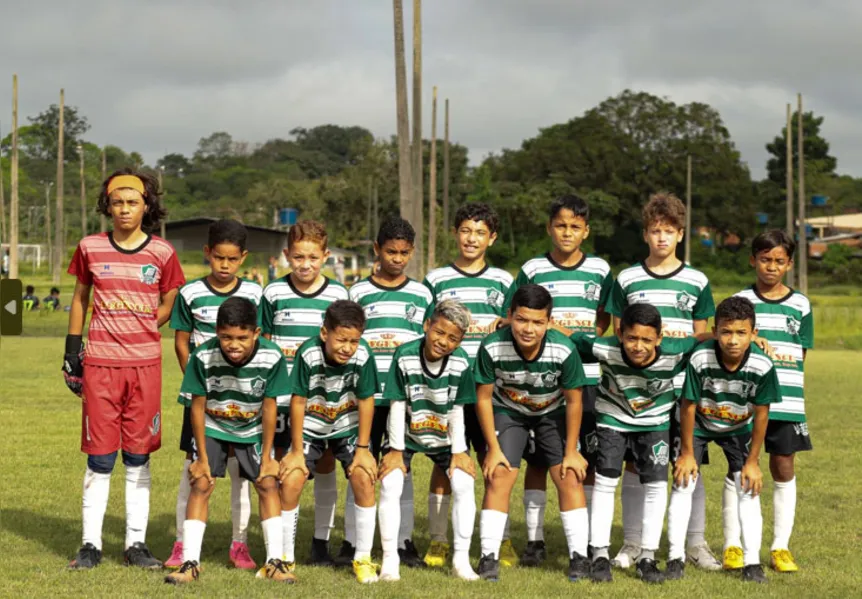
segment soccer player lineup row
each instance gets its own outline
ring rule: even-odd
[[[127,169],[113,174],[103,185],[98,208],[113,220],[113,232],[83,238],[68,271],[77,277],[63,367],[67,386],[83,398],[82,449],[88,456],[83,495],[83,543],[69,568],[88,569],[101,563],[101,532],[112,470],[120,448],[126,469],[127,529],[124,563],[151,569],[171,568],[165,582],[179,584],[197,581],[209,501],[216,479],[230,473],[233,532],[229,558],[236,568],[257,570],[257,577],[291,583],[297,580],[295,543],[301,493],[307,480],[314,480],[314,526],[310,564],[351,567],[359,583],[400,580],[400,567],[450,567],[455,578],[498,581],[502,565],[538,566],[546,557],[543,528],[548,474],[558,492],[561,523],[568,547],[567,580],[612,581],[612,567],[631,569],[648,584],[683,578],[686,563],[708,570],[739,570],[745,581],[768,582],[760,561],[762,534],[760,452],[765,447],[773,480],[774,535],[768,564],[778,573],[798,570],[789,546],[796,506],[795,452],[812,449],[804,412],[804,358],[814,339],[809,300],[782,282],[796,252],[793,240],[780,230],[763,232],[751,244],[755,284],[715,306],[707,277],[675,257],[684,233],[685,207],[673,194],[653,194],[642,212],[648,258],[613,277],[607,262],[580,250],[589,233],[589,207],[580,196],[560,196],[548,209],[549,252],[523,264],[516,277],[485,262],[487,249],[496,241],[498,217],[488,205],[470,202],[458,209],[453,222],[459,256],[449,265],[432,270],[421,284],[405,275],[416,235],[410,223],[396,216],[384,220],[374,244],[376,262],[371,274],[348,288],[320,273],[329,254],[324,224],[302,220],[288,230],[285,254],[291,272],[264,287],[236,276],[247,255],[245,226],[230,219],[212,224],[204,251],[211,274],[186,284],[172,246],[148,233],[164,215],[152,177]],[[159,327],[168,322],[175,331],[175,349],[184,377],[178,400],[184,407],[180,446],[186,457],[177,497],[176,543],[164,564],[153,556],[145,542],[150,490],[149,454],[161,447]],[[722,496],[724,547],[720,561],[704,539],[706,504],[701,470],[713,441],[729,461]],[[427,524],[431,542],[423,558],[413,543],[414,481],[410,463],[417,452],[432,459]],[[526,465],[524,500],[527,545],[518,556],[509,539],[510,499],[523,460]],[[258,494],[267,561],[259,570],[246,545],[252,485]],[[334,556],[328,547],[337,501],[337,460],[348,479],[343,544]],[[616,489],[622,479],[624,543],[612,560],[609,551]],[[475,571],[469,554],[476,521],[475,482],[480,475],[485,487],[479,519],[479,559]],[[669,550],[664,571],[656,555],[667,515]],[[382,561],[377,565],[370,554],[379,520]],[[86,347],[81,336],[92,289],[93,311]],[[447,538],[451,502],[453,543]],[[674,483],[668,499],[668,471]]]

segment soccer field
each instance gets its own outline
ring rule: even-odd
[[[311,488],[306,490],[300,516],[297,554],[299,583],[293,588],[276,589],[273,583],[255,580],[251,573],[227,569],[227,548],[230,541],[229,482],[220,480],[213,498],[202,557],[203,565],[200,583],[179,589],[163,585],[162,574],[128,569],[122,566],[124,529],[123,468],[118,466],[113,477],[111,498],[105,520],[103,565],[91,572],[69,572],[64,567],[81,543],[81,486],[86,457],[80,453],[80,401],[65,389],[60,371],[61,337],[3,338],[0,347],[0,416],[9,426],[0,443],[0,524],[0,556],[0,597],[76,596],[167,596],[193,594],[211,597],[271,596],[277,593],[300,597],[486,597],[492,594],[539,598],[588,593],[594,596],[738,597],[744,593],[770,597],[859,597],[862,593],[859,570],[862,542],[862,465],[857,460],[862,439],[858,394],[862,384],[862,353],[846,351],[812,351],[806,368],[810,431],[816,451],[797,457],[799,489],[797,519],[791,545],[801,569],[798,574],[780,576],[768,571],[769,586],[754,588],[725,573],[702,573],[689,566],[684,580],[649,589],[629,572],[615,571],[615,583],[599,587],[587,581],[573,585],[565,579],[565,544],[553,491],[550,495],[545,527],[550,559],[541,569],[503,569],[500,583],[454,581],[446,571],[412,571],[402,567],[402,581],[393,584],[379,583],[368,589],[356,584],[350,572],[307,567],[301,561],[308,555],[313,517]],[[163,449],[153,456],[153,482],[148,543],[156,556],[165,560],[173,543],[175,498],[183,456],[177,447],[182,412],[175,399],[181,381],[171,341],[164,341],[163,418]],[[721,548],[720,486],[726,464],[719,451],[712,451],[712,465],[704,469],[708,495],[707,537],[717,554]],[[421,553],[427,548],[426,497],[430,460],[415,459],[417,529],[414,537]],[[763,498],[764,542],[762,558],[766,564],[772,533],[771,483],[767,482]],[[525,543],[520,491],[513,501],[513,541],[519,550]],[[265,557],[258,519],[253,514],[249,544],[259,564]],[[619,492],[612,549],[621,543]],[[341,508],[331,545],[338,547],[342,537]],[[471,554],[478,560],[478,521]],[[766,456],[760,462],[769,481]],[[664,546],[659,555],[662,568],[666,554]],[[340,498],[343,502],[344,480],[340,481]]]

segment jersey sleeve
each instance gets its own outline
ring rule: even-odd
[[[429,281],[426,277],[423,281],[423,285],[428,289],[431,295],[431,299],[427,307],[423,318],[423,322],[428,321],[431,317],[435,308],[436,304],[436,294],[433,287]]]
[[[621,317],[624,310],[627,305],[626,295],[618,279],[614,282],[605,307],[606,311],[612,315],[617,317]]]
[[[206,377],[204,370],[203,363],[199,358],[197,352],[193,352],[185,372],[181,386],[181,393],[185,393],[194,396],[206,396],[207,392],[205,381]]]
[[[801,319],[800,330],[800,336],[801,344],[803,349],[810,349],[814,347],[814,328],[813,311],[809,308],[807,314],[803,315]]]
[[[574,344],[582,363],[596,363],[599,361],[594,354],[593,348],[594,348],[596,338],[580,331],[570,335],[570,339]]]
[[[172,251],[166,262],[163,266],[159,284],[160,293],[166,293],[180,287],[186,283],[185,278],[179,261],[176,252]]]
[[[701,386],[701,378],[699,373],[690,361],[686,367],[685,383],[684,383],[681,398],[692,402],[696,404],[700,402],[702,389]]]
[[[300,397],[308,398],[309,390],[309,383],[311,374],[311,370],[308,364],[301,354],[297,353],[293,366],[289,376],[289,388],[291,393]]]
[[[476,385],[473,373],[472,368],[468,367],[462,371],[454,400],[455,405],[468,405],[476,403]]]
[[[522,286],[530,283],[529,278],[523,270],[520,268],[518,274],[511,286],[508,289],[506,293],[502,311],[504,317],[508,314],[512,301],[515,292]]]
[[[80,243],[76,249],[67,271],[67,273],[76,277],[81,284],[91,286],[93,282],[92,274],[89,268],[87,256],[86,252]]]
[[[392,361],[386,378],[383,395],[384,404],[388,404],[394,401],[407,401],[407,396],[405,389],[405,379],[400,364],[399,357],[396,355]]]
[[[573,349],[562,364],[562,374],[560,383],[562,388],[566,390],[580,388],[586,386],[588,382],[584,373],[582,364],[577,350]]]
[[[477,385],[494,384],[496,381],[496,374],[493,360],[484,345],[481,345],[474,365],[474,380]]]
[[[679,338],[666,339],[663,343],[671,342],[670,347],[672,349],[678,349],[681,353],[687,357],[690,356],[693,352],[700,344],[697,337],[691,336]]]
[[[693,309],[692,314],[693,320],[705,320],[715,315],[715,306],[712,291],[708,281],[701,292]]]
[[[194,324],[193,317],[190,307],[182,293],[179,293],[173,305],[170,318],[170,328],[180,331],[191,332]]]
[[[277,361],[270,370],[267,376],[265,397],[276,398],[283,396],[287,396],[291,394],[291,386],[290,377],[287,372],[287,367],[285,358],[280,355]]]
[[[607,305],[611,297],[614,286],[614,280],[610,270],[602,282],[599,301],[599,307],[604,308],[605,312],[607,312]]]
[[[356,397],[361,400],[372,397],[379,391],[378,377],[375,359],[369,349],[368,354],[368,358],[360,368],[359,377],[356,388]],[[395,363],[393,360],[393,367]]]
[[[766,405],[774,403],[778,403],[782,401],[780,386],[775,368],[773,365],[757,386],[752,403],[756,405]]]
[[[259,317],[261,324],[262,333],[271,335],[273,332],[273,328],[274,310],[272,304],[267,296],[265,292],[262,296],[260,304]]]

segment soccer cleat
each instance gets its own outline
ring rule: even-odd
[[[730,546],[725,549],[723,553],[723,561],[722,566],[724,570],[739,570],[743,568],[744,564],[742,547]]]
[[[256,564],[252,558],[251,558],[247,544],[241,542],[233,541],[230,548],[229,555],[231,562],[235,568],[245,570],[253,570],[257,568]]]
[[[165,577],[164,582],[168,584],[178,585],[190,583],[198,580],[200,573],[200,567],[198,562],[190,560],[182,564],[178,571],[171,573]]]
[[[342,544],[337,555],[333,559],[334,567],[351,567],[355,553],[355,546],[345,540]]]
[[[686,552],[688,562],[700,569],[708,571],[717,571],[722,569],[722,565],[712,552],[707,544],[703,543],[695,546],[689,547]]]
[[[432,541],[427,552],[423,560],[428,567],[437,568],[444,567],[447,563],[450,551],[450,546],[447,542]]]
[[[67,567],[72,570],[77,570],[92,569],[100,564],[102,557],[102,552],[90,543],[86,543],[80,548],[75,556],[69,563]]]
[[[425,568],[426,564],[420,556],[412,540],[408,539],[405,542],[405,549],[398,549],[398,553],[401,563],[411,568]]]
[[[627,569],[633,566],[640,553],[640,546],[630,543],[625,543],[611,562],[612,566],[622,569]]]
[[[468,560],[466,560],[462,563],[453,563],[452,570],[452,575],[460,580],[471,581],[479,580],[479,576],[472,568]]]
[[[590,576],[593,581],[599,583],[612,582],[613,578],[610,560],[604,557],[599,557],[592,562],[590,566]]]
[[[144,569],[157,570],[162,568],[162,562],[155,558],[147,547],[145,543],[137,542],[124,551],[124,565],[139,567]]]
[[[668,580],[681,580],[684,576],[685,562],[681,559],[677,558],[667,562],[665,573],[665,578]]]
[[[519,557],[514,548],[511,539],[506,539],[501,542],[499,562],[502,566],[509,567],[514,567],[519,565]]]
[[[790,573],[797,572],[799,568],[794,559],[790,551],[786,549],[771,550],[771,556],[770,565],[773,570],[782,573]]]
[[[655,584],[663,583],[665,579],[665,575],[659,569],[655,560],[647,558],[643,558],[638,561],[636,565],[636,571],[639,578],[648,583]]]
[[[569,561],[568,576],[568,580],[571,582],[575,582],[590,577],[591,565],[588,558],[577,553],[578,552],[573,552]]]
[[[256,578],[267,579],[288,584],[294,584],[297,580],[295,573],[295,564],[286,562],[280,559],[274,558],[268,561],[256,574]]]
[[[400,571],[399,562],[394,559],[388,560],[384,558],[379,575],[379,581],[392,582],[396,582],[400,580]]]
[[[376,583],[378,580],[378,566],[372,562],[370,557],[364,557],[363,559],[352,561],[353,570],[357,580],[360,584],[367,584]]]
[[[742,580],[746,582],[754,582],[760,584],[764,584],[768,582],[762,567],[760,564],[751,564],[743,567],[742,576]]]
[[[500,560],[496,559],[494,554],[482,555],[478,565],[478,575],[481,579],[495,582],[499,581],[500,564]]]
[[[544,541],[528,541],[524,550],[520,557],[520,565],[526,567],[537,567],[546,559],[547,555],[546,547]]]
[[[175,569],[180,568],[183,564],[183,542],[179,541],[176,541],[173,546],[170,557],[164,563],[164,567],[171,569]]]
[[[310,565],[332,567],[336,564],[329,552],[328,540],[313,538],[312,540],[310,556]]]

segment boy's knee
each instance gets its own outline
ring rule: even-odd
[[[113,470],[117,457],[117,453],[116,451],[109,454],[95,455],[88,455],[87,466],[93,472],[101,474],[110,474]]]
[[[381,481],[381,494],[391,495],[390,494],[400,497],[404,487],[405,475],[402,470],[396,469],[387,474]]]
[[[191,485],[191,490],[192,494],[209,496],[212,492],[214,488],[214,480],[212,484],[204,476],[195,480]]]
[[[788,482],[795,476],[794,465],[794,458],[793,454],[787,455],[781,455],[773,454],[770,458],[770,469],[773,479],[779,482]]]
[[[465,496],[473,496],[475,484],[474,478],[465,472],[459,469],[454,469],[450,483],[453,494],[458,497]]]
[[[254,483],[256,491],[261,495],[268,495],[278,492],[278,487],[277,478],[270,476],[268,476]]]
[[[143,466],[147,464],[149,460],[149,454],[139,454],[129,453],[123,450],[122,455],[123,464],[127,467],[139,467]]]

